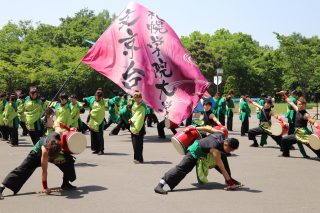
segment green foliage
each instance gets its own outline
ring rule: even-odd
[[[299,88],[310,101],[315,92],[319,92],[320,84],[320,39],[316,37],[307,38],[297,33],[287,36],[274,33],[281,46],[276,49],[266,46],[262,46],[249,35],[242,33],[232,33],[226,29],[219,29],[213,34],[203,34],[196,31],[187,36],[181,37],[181,41],[207,79],[212,82],[218,68],[223,68],[223,82],[219,87],[219,91],[226,94],[230,90],[234,90],[237,96],[244,94],[257,97],[263,92],[273,96],[278,91],[282,89],[290,90]],[[32,85],[39,85],[44,96],[52,98],[80,61],[91,46],[83,41],[85,39],[96,41],[111,23],[115,19],[115,15],[110,15],[106,9],[97,14],[86,8],[76,13],[71,17],[60,18],[60,23],[57,27],[42,23],[33,24],[30,20],[21,21],[16,24],[10,22],[0,30],[0,91],[13,91],[17,89],[25,90]],[[69,93],[74,93],[80,97],[92,95],[98,86],[105,90],[106,96],[111,96],[117,93],[120,89],[112,82],[87,66],[82,64],[63,89]],[[212,85],[208,91],[212,94],[216,92],[216,87]]]

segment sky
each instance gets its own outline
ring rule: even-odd
[[[279,45],[273,31],[287,36],[296,31],[307,37],[316,36],[320,37],[320,1],[316,0],[213,0],[139,0],[138,2],[156,13],[168,23],[176,32],[180,36],[186,36],[195,31],[212,34],[217,30],[223,28],[228,29],[231,33],[242,32],[250,35],[261,45],[268,45],[276,48]],[[96,14],[106,9],[112,14],[118,14],[129,4],[130,0],[23,0],[0,0],[0,29],[11,20],[16,23],[20,20],[32,20],[34,24],[39,22],[56,26],[60,24],[59,18],[64,18],[68,16],[74,16],[75,13],[85,8],[95,11]]]

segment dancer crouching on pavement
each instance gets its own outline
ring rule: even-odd
[[[273,116],[277,119],[279,119],[279,116],[274,114],[271,109],[272,105],[272,100],[270,99],[265,99],[263,106],[249,99],[247,101],[252,104],[256,106],[259,110],[261,116],[259,116],[260,122],[259,126],[255,128],[250,129],[248,132],[248,136],[249,140],[253,140],[253,144],[249,145],[252,147],[259,147],[259,145],[256,139],[256,136],[259,135],[265,134],[271,136],[276,142],[279,146],[281,146],[281,142],[282,136],[276,136],[272,135],[271,130],[271,116]],[[265,143],[260,143],[261,147],[265,145]]]
[[[287,96],[285,91],[281,91],[280,93],[284,98],[287,103],[291,105],[292,108],[296,111],[295,118],[294,123],[295,121],[295,133],[284,137],[282,139],[282,150],[283,154],[279,156],[286,157],[290,157],[290,148],[293,144],[298,143],[304,144],[308,147],[316,154],[319,159],[320,157],[320,150],[314,150],[309,144],[308,137],[311,133],[309,129],[307,128],[308,122],[312,125],[313,125],[318,129],[320,130],[320,125],[316,123],[314,119],[312,119],[309,113],[305,110],[306,106],[306,100],[302,97],[300,97],[297,101],[297,105]],[[311,158],[305,153],[300,153],[302,154],[304,158]]]
[[[53,132],[48,137],[43,137],[37,142],[21,165],[16,168],[8,174],[4,180],[0,185],[0,200],[4,199],[2,194],[5,188],[9,188],[11,190],[16,194],[18,193],[24,184],[38,167],[42,166],[42,184],[43,190],[41,191],[48,194],[52,191],[48,188],[47,179],[47,174],[48,162],[55,164],[63,173],[63,182],[60,189],[75,189],[76,187],[70,184],[69,181],[73,182],[76,178],[73,155],[65,154],[61,153],[60,134]]]
[[[231,173],[225,153],[230,153],[238,149],[239,143],[238,139],[232,138],[224,139],[224,136],[222,132],[211,127],[188,127],[186,131],[190,131],[194,128],[200,131],[206,131],[209,133],[216,133],[210,135],[205,138],[195,141],[188,149],[187,153],[179,164],[165,173],[159,183],[154,190],[156,193],[163,194],[167,194],[167,191],[162,188],[166,185],[167,183],[172,191],[187,174],[191,172],[192,170],[197,164],[198,159],[202,157],[206,157],[208,153],[211,153],[216,164],[215,168],[223,175],[230,189],[235,189],[239,182],[231,178]]]

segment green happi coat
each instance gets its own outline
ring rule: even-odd
[[[108,107],[109,117],[109,121],[112,121],[113,123],[117,123],[119,119],[119,115],[118,117],[117,112],[115,108],[111,106]]]
[[[54,127],[55,126],[59,126],[59,123],[62,123],[70,127],[72,123],[71,110],[69,106],[69,103],[67,103],[62,106],[61,103],[57,103],[55,106],[55,114],[56,118]]]
[[[227,108],[226,113],[227,117],[233,117],[233,113],[231,113],[235,107],[233,100],[230,98],[230,99],[227,103]]]
[[[146,114],[147,108],[146,104],[143,102],[139,104],[135,103],[134,104],[132,107],[132,119],[131,117],[132,125],[130,126],[130,130],[133,134],[138,135],[140,131],[143,127]]]
[[[132,116],[131,110],[130,109],[129,111],[125,105],[121,110],[120,108],[119,115],[120,117],[125,123],[126,124],[130,123],[128,122],[129,120]]]
[[[1,102],[0,100],[0,126],[3,126],[4,125],[3,116],[4,109],[7,101],[6,100],[2,100]]]
[[[246,115],[247,116],[250,117],[251,113],[251,111],[247,102],[246,101],[242,101],[240,105],[240,113],[239,118],[243,123]]]
[[[17,110],[18,114],[18,117],[20,121],[20,122],[24,122],[26,121],[26,117],[24,111],[25,113],[25,104],[20,101],[21,102],[17,102],[18,104],[18,112]]]
[[[81,124],[80,121],[81,123],[80,116],[80,110],[83,104],[77,101],[74,105],[70,102],[69,105],[70,110],[71,108],[71,121],[72,119],[71,127],[73,127],[79,129],[79,128]]]
[[[213,99],[215,103],[216,104],[212,103],[212,107],[213,105],[212,110],[212,111],[214,115],[218,118],[218,108],[219,100],[213,97]]]
[[[286,112],[285,116],[288,120],[288,123],[292,123],[291,124],[295,122],[294,120],[295,112],[295,111],[290,104],[287,104],[287,114]],[[289,96],[289,99],[295,104],[297,104],[297,99],[295,97],[291,96]]]
[[[226,103],[225,98],[222,97],[219,101],[218,104],[218,108],[217,115],[218,115],[217,117],[219,120],[220,116],[225,116],[226,112]]]
[[[41,117],[43,114],[42,101],[39,99],[32,100],[30,97],[31,96],[27,96],[25,100],[25,107],[26,125],[27,129],[33,131],[37,131],[41,130]]]
[[[10,127],[18,128],[19,124],[19,122],[17,110],[17,104],[15,103],[7,102],[3,113],[3,117],[4,125]]]
[[[197,179],[199,184],[203,184],[208,183],[208,181],[209,169],[215,166],[216,164],[215,160],[212,154],[212,153],[209,152],[207,155],[208,156],[198,158],[196,167],[197,175]]]
[[[264,99],[260,99],[258,102],[259,105],[263,107],[265,103],[265,100]],[[257,117],[260,121],[261,117],[261,111],[260,109],[257,113]]]
[[[86,97],[85,100],[89,103],[90,107],[90,118],[88,124],[91,130],[98,132],[103,130],[103,123],[105,116],[106,106],[108,106],[108,99],[104,99],[99,101],[100,102],[95,101],[95,97],[93,96],[89,96],[91,97]]]
[[[125,107],[126,107],[127,103],[128,104],[126,99],[122,98],[121,98],[119,102],[119,109],[121,109]]]

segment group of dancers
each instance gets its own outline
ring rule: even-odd
[[[18,105],[22,109],[24,121],[23,134],[29,134],[34,146],[22,164],[9,173],[0,185],[0,199],[4,199],[3,192],[6,187],[16,194],[38,166],[42,168],[42,191],[47,194],[51,192],[47,182],[47,174],[48,162],[55,164],[63,173],[62,189],[72,189],[77,188],[69,183],[76,179],[73,156],[69,153],[64,153],[61,144],[61,134],[71,128],[77,129],[82,132],[89,129],[91,136],[91,147],[93,154],[104,155],[104,142],[103,131],[113,123],[117,124],[110,132],[110,136],[117,135],[121,128],[131,131],[131,137],[134,154],[133,163],[138,164],[143,163],[143,140],[146,133],[145,124],[146,118],[150,127],[153,121],[157,123],[158,129],[162,130],[163,121],[159,122],[144,102],[141,91],[135,91],[132,99],[127,99],[126,95],[105,99],[101,88],[98,88],[93,96],[83,98],[83,102],[79,102],[74,94],[69,97],[64,91],[59,95],[59,101],[54,103],[41,100],[37,87],[30,87],[29,96],[19,98],[22,102],[18,104],[14,94],[10,95],[8,103],[5,95],[0,94],[2,110],[4,125],[0,126],[1,133],[7,130],[3,126],[9,127],[10,143],[17,146],[17,125],[23,123],[18,114]],[[196,110],[186,124],[185,132],[196,130],[202,132],[202,137],[195,140],[188,148],[185,156],[179,164],[164,174],[154,191],[160,194],[168,194],[164,187],[167,183],[171,190],[175,188],[184,177],[196,166],[199,182],[205,182],[205,177],[208,169],[215,168],[224,176],[228,189],[234,189],[242,184],[232,177],[227,157],[239,147],[239,139],[228,137],[224,130],[232,131],[234,104],[232,100],[235,92],[231,91],[228,95],[220,98],[218,93],[212,98],[203,98],[203,113]],[[241,133],[248,133],[249,140],[253,140],[252,146],[259,146],[256,136],[263,135],[260,145],[265,145],[267,136],[272,137],[281,148],[282,156],[289,157],[289,152],[292,145],[297,143],[304,157],[308,157],[303,148],[302,144],[306,145],[320,157],[320,151],[310,147],[306,138],[310,132],[307,127],[309,123],[320,129],[319,125],[310,116],[305,109],[306,102],[303,97],[296,99],[292,96],[288,97],[285,91],[280,92],[291,108],[286,115],[290,126],[289,135],[284,137],[272,135],[270,131],[271,123],[271,117],[282,120],[270,110],[273,104],[271,99],[263,99],[263,103],[257,103],[246,97],[242,97],[242,102],[240,106],[240,118],[242,122]],[[248,103],[252,103],[258,108],[260,123],[258,127],[246,131],[248,116],[247,111]],[[80,113],[84,113],[84,107],[89,107],[89,115],[85,123],[80,118]],[[109,120],[105,120],[105,110],[109,110]],[[227,127],[224,127],[226,115],[227,117]],[[14,110],[16,114],[9,114]],[[189,126],[190,119],[193,125]],[[213,128],[217,125],[221,128]]]

